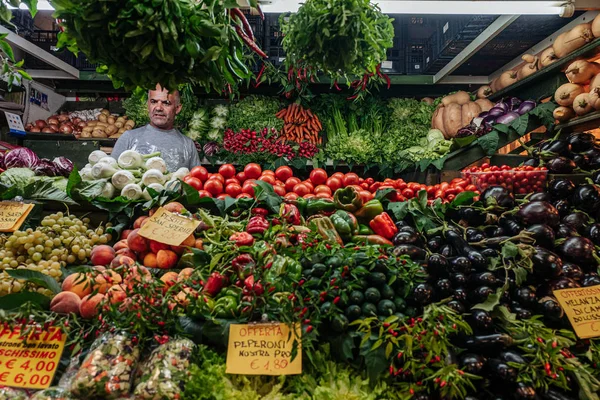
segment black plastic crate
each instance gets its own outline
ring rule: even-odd
[[[428,39],[424,46],[424,50],[423,71],[426,73],[436,73],[440,71],[453,57],[440,55],[438,52],[439,46],[437,42],[438,38],[437,35],[432,35],[431,39]]]
[[[262,48],[265,36],[264,28],[265,24],[265,20],[263,20],[260,16],[256,15],[251,15],[250,10],[242,10],[253,32],[256,43]]]
[[[264,38],[262,48],[268,56],[270,61],[276,65],[281,65],[285,57],[282,41],[284,36],[279,25],[279,20],[280,14],[268,14],[263,22]]]
[[[10,22],[16,27],[16,33],[22,36],[26,36],[32,33],[35,29],[34,24],[34,20],[29,11],[27,10],[12,10],[13,17]]]
[[[414,41],[406,46],[406,74],[411,75],[418,75],[423,74],[424,50],[425,45],[424,41]]]
[[[453,58],[463,50],[476,38],[495,20],[496,16],[472,16],[468,17],[460,16],[448,16],[440,19],[436,34],[437,50],[433,49],[434,58],[443,57],[449,57]]]
[[[75,61],[75,66],[78,70],[83,71],[96,71],[98,64],[91,63],[84,54],[80,52],[77,57]]]

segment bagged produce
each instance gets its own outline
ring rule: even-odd
[[[131,386],[131,380],[140,354],[139,349],[132,341],[132,337],[124,333],[104,334],[96,340],[74,378],[70,386],[72,395],[78,399],[98,397],[104,399],[116,399],[129,393]]]
[[[134,400],[167,400],[176,399],[180,397],[185,382],[189,374],[190,360],[195,343],[188,339],[177,339],[164,344],[154,350],[144,368],[140,380],[135,389],[134,394]]]
[[[71,400],[72,398],[66,389],[57,387],[52,387],[47,389],[40,391],[34,394],[29,400]]]
[[[0,387],[0,400],[27,400],[27,395],[23,392],[11,388],[5,387]]]

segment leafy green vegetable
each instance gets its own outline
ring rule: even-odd
[[[11,168],[0,174],[0,183],[10,187],[11,186],[16,186],[22,188],[28,184],[35,175],[33,171],[28,168]]]
[[[249,129],[258,132],[265,128],[274,128],[280,131],[283,127],[283,121],[274,116],[280,109],[280,104],[277,98],[269,97],[265,96],[251,95],[230,106],[230,110],[226,126],[237,132],[243,129]]]

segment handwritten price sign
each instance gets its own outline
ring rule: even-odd
[[[2,201],[4,202],[0,202],[0,231],[5,232],[14,232],[22,225],[26,218],[33,208],[34,204],[27,204],[15,202]]]
[[[20,331],[20,327],[0,329],[0,386],[7,386],[34,389],[44,389],[49,387],[53,379],[61,357],[67,337],[60,329],[54,327],[44,331],[40,327],[32,329],[25,342]]]
[[[570,322],[578,337],[582,339],[600,337],[600,285],[590,287],[559,290],[554,291],[554,295],[567,315]]]
[[[301,346],[300,348],[301,337],[300,324],[293,324],[294,332],[290,335],[290,325],[276,323],[278,324],[260,324],[240,325],[234,324],[230,325],[228,348],[226,366],[226,373],[232,374],[255,375],[293,375],[302,373]],[[294,340],[297,340],[298,350],[296,356],[292,362],[292,352]]]
[[[148,219],[140,229],[139,234],[145,238],[157,241],[166,244],[174,246],[178,246],[193,233],[198,226],[200,222],[180,215],[169,212],[161,207],[156,212],[153,216]]]

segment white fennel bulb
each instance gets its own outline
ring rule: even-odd
[[[105,163],[97,163],[92,167],[91,172],[92,178],[94,179],[111,178],[117,171],[112,165]]]
[[[143,192],[141,188],[138,184],[135,183],[131,183],[127,185],[121,190],[121,196],[122,196],[130,200],[137,200],[141,198],[143,193]]]
[[[164,184],[165,180],[165,177],[161,171],[156,169],[150,169],[143,174],[142,179],[142,184],[146,186],[148,186],[153,183]]]
[[[102,190],[101,197],[102,197],[110,199],[114,197],[116,191],[114,186],[109,182],[106,182]]]
[[[165,174],[167,171],[167,167],[165,162],[162,158],[158,157],[152,157],[145,161],[145,167],[147,170],[154,169],[159,170],[161,173]]]
[[[179,168],[178,170],[171,174],[170,180],[175,180],[179,179],[183,180],[190,172],[188,168],[182,167],[183,168]]]
[[[144,188],[142,197],[146,200],[151,200],[152,197],[147,189],[151,189],[159,193],[163,191],[164,189],[163,185],[156,183],[152,183],[145,188]]]
[[[121,190],[128,184],[132,183],[136,183],[135,178],[131,172],[126,170],[119,170],[112,176],[111,180],[112,184],[116,189]]]
[[[109,156],[105,157],[104,157],[99,160],[98,163],[101,163],[108,164],[114,167],[114,168],[118,168],[118,165],[117,160]]]
[[[100,150],[96,150],[92,152],[91,152],[89,156],[88,155],[88,160],[91,165],[93,165],[95,164],[101,159],[108,156],[106,153]]]

